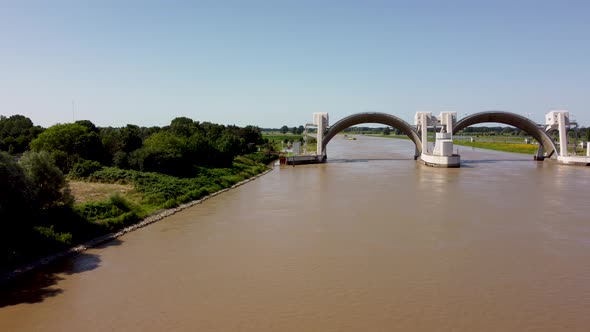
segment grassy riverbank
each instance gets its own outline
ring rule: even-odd
[[[411,139],[407,136],[405,135],[396,135],[390,134],[392,135],[376,134],[371,134],[366,136],[379,137],[387,138],[402,139],[407,140]]]
[[[472,147],[499,151],[516,153],[529,154],[536,154],[539,145],[533,144],[518,143],[502,142],[473,142],[462,140],[454,140],[455,145]]]
[[[453,141],[455,145],[472,147],[507,152],[529,154],[534,154],[537,152],[538,146],[534,144],[530,144],[520,143],[521,138],[512,138],[488,136],[490,137],[486,137],[487,142],[479,141],[472,142],[467,140],[458,140],[456,139]],[[408,136],[402,135],[371,135],[369,136],[402,139],[409,139]],[[434,137],[428,137],[430,142],[434,141]]]
[[[104,167],[83,178],[78,178],[74,181],[72,194],[79,195],[74,206],[65,206],[39,218],[42,222],[18,229],[11,229],[12,237],[0,245],[0,272],[8,272],[15,267],[54,253],[66,250],[71,247],[102,235],[110,233],[136,223],[142,219],[160,210],[173,208],[188,202],[197,200],[264,172],[273,157],[260,153],[236,157],[231,167],[223,168],[198,168],[198,175],[188,178],[183,178],[152,172],[143,172],[112,167]]]

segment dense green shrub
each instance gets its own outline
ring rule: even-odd
[[[77,213],[89,221],[95,221],[118,217],[126,213],[132,212],[138,215],[140,214],[140,208],[134,205],[119,194],[114,194],[107,201],[87,203],[77,206],[75,209]]]
[[[74,164],[69,174],[72,177],[81,179],[86,178],[95,172],[103,168],[102,164],[96,161],[86,160],[82,160]]]
[[[236,161],[241,162],[245,159],[248,160],[248,159],[255,163],[259,163],[265,165],[267,165],[278,158],[279,157],[275,154],[260,152],[254,152],[256,153],[252,153],[236,158]]]
[[[247,157],[240,157],[236,158],[231,168],[209,168],[201,167],[195,169],[196,176],[188,178],[181,178],[154,172],[143,172],[132,170],[124,170],[112,167],[107,167],[95,172],[89,177],[90,181],[134,184],[137,191],[143,193],[145,202],[154,206],[171,207],[186,202],[188,197],[191,200],[198,199],[208,194],[230,186],[253,175],[263,172],[267,167],[248,157],[253,156],[260,157],[255,154]]]
[[[138,222],[141,218],[141,216],[131,210],[130,212],[126,212],[116,217],[106,219],[102,221],[102,226],[106,229],[110,231],[114,231],[123,227],[131,225]]]
[[[63,245],[72,245],[72,233],[60,233],[55,230],[54,225],[50,225],[49,227],[41,226],[37,226],[33,228],[48,240],[57,242]]]

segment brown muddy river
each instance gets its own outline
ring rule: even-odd
[[[590,167],[561,166],[551,162],[534,162],[530,156],[458,147],[464,161],[461,169],[432,169],[416,163],[412,158],[414,148],[411,141],[362,137],[353,142],[337,137],[328,145],[329,164],[279,168],[257,180],[98,248],[65,260],[48,269],[20,279],[18,285],[0,294],[0,331],[470,331],[590,331]]]

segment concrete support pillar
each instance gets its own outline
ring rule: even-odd
[[[435,143],[433,144],[436,144],[436,139],[437,127],[435,122],[433,126],[434,141]],[[434,145],[433,147],[433,152],[434,150]]]
[[[586,145],[586,154],[589,158],[590,156],[590,142],[587,142]]]
[[[543,161],[545,157],[544,154],[544,149],[542,145],[540,144],[539,143],[536,155],[534,156],[534,160]]]
[[[452,136],[454,132],[454,125],[455,119],[457,115],[457,112],[442,112],[440,115],[441,124],[445,127],[446,127],[446,132],[451,134]]]
[[[316,153],[317,155],[321,155],[325,153],[326,152],[322,150],[323,143],[324,131],[325,128],[322,126],[318,126],[316,132],[317,132],[317,136],[316,138],[317,144]]]
[[[427,131],[430,120],[431,122],[432,112],[416,112],[414,120],[414,124],[416,125],[416,129],[420,131],[421,135],[421,143],[422,153],[428,153],[428,148]]]
[[[566,124],[565,113],[562,112],[558,114],[558,127],[560,143],[560,155],[563,156],[568,156],[567,145],[567,133]]]
[[[325,157],[327,152],[323,148],[323,139],[328,126],[328,113],[322,112],[312,114],[314,118],[314,123],[317,127],[317,137],[316,135],[317,145],[316,154]]]
[[[422,113],[419,115],[421,118],[421,133],[422,149],[422,153],[428,153],[428,143],[427,136],[428,120],[428,116],[426,113]]]

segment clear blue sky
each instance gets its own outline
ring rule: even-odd
[[[461,115],[487,110],[504,110],[519,113],[540,122],[550,109],[568,109],[581,125],[590,125],[590,1],[301,1],[152,1],[100,0],[46,1],[0,0],[0,115],[24,114],[41,126],[72,121],[72,99],[75,119],[88,119],[101,126],[124,126],[127,122],[144,126],[166,125],[175,117],[186,116],[199,121],[267,127],[291,126],[311,122],[312,112],[327,111],[333,121],[353,113],[364,111],[389,112],[411,122],[416,111],[456,111]]]

